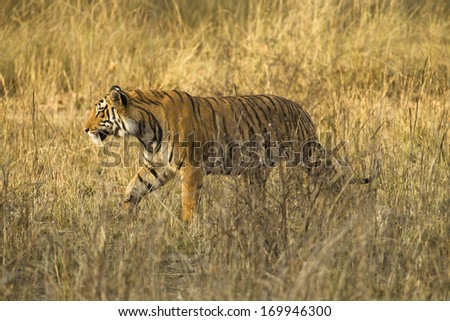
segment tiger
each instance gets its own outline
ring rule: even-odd
[[[122,206],[127,211],[133,211],[145,195],[162,187],[178,173],[181,178],[182,221],[191,222],[197,211],[204,175],[214,174],[249,177],[262,184],[266,182],[271,169],[281,161],[297,166],[313,176],[329,176],[330,170],[318,155],[324,150],[318,140],[317,132],[310,115],[303,107],[289,99],[269,94],[204,97],[194,96],[180,90],[124,90],[115,84],[106,95],[95,103],[84,123],[84,130],[95,144],[101,145],[108,136],[134,136],[143,147],[143,165],[127,185]],[[371,178],[348,180],[352,183],[368,184]]]

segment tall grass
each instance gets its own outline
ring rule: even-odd
[[[90,1],[4,0],[0,8],[0,133],[1,147],[0,198],[0,298],[4,300],[143,300],[189,299],[248,300],[368,300],[448,300],[450,296],[449,126],[450,8],[446,1],[392,1],[374,0],[356,4],[348,0],[297,1]],[[200,213],[191,227],[180,223],[181,206],[179,181],[170,182],[158,195],[148,195],[136,216],[122,217],[120,210],[121,193],[139,164],[133,149],[129,166],[101,167],[102,156],[83,133],[81,125],[86,110],[114,84],[127,87],[178,88],[197,95],[267,93],[285,96],[302,103],[315,120],[323,141],[332,144],[345,139],[344,153],[358,177],[379,170],[378,179],[367,187],[347,186],[341,194],[330,194],[296,169],[275,168],[267,188],[267,199],[255,200],[244,180],[215,176],[206,179]]]

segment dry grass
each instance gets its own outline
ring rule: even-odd
[[[447,1],[367,1],[358,5],[346,0],[296,1],[167,1],[162,4],[143,1],[3,1],[0,10],[0,134],[1,146],[0,201],[0,300],[128,300],[207,299],[230,300],[371,300],[450,300],[450,207],[449,132],[450,8]],[[118,215],[121,192],[138,165],[134,157],[129,167],[103,168],[99,151],[90,144],[80,125],[87,108],[113,84],[132,87],[177,88],[199,95],[245,93],[274,93],[301,102],[311,113],[324,139],[328,131],[335,141],[347,140],[345,152],[358,176],[373,172],[373,164],[378,160],[381,174],[376,182],[367,187],[350,186],[337,196],[320,189],[295,169],[273,173],[265,201],[253,201],[244,181],[221,177],[209,177],[204,190],[201,212],[193,226],[184,226],[178,221],[181,211],[180,188],[176,181],[164,188],[158,197],[148,196],[136,217],[122,218]]]

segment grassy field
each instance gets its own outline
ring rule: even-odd
[[[450,7],[448,1],[382,1],[319,0],[293,1],[125,1],[3,0],[0,6],[0,169],[0,300],[450,300],[450,160],[449,139],[450,109]],[[123,190],[139,165],[135,149],[123,156],[120,166],[102,167],[102,152],[91,144],[81,125],[89,107],[115,83],[125,88],[175,88],[199,95],[269,93],[288,97],[302,104],[311,113],[322,139],[330,145],[345,140],[344,153],[357,176],[370,175],[379,165],[379,177],[369,186],[348,186],[339,194],[331,194],[296,169],[275,170],[267,187],[267,199],[254,201],[243,179],[209,176],[204,186],[200,212],[191,226],[182,225],[179,179],[167,184],[158,195],[148,195],[136,216],[124,217],[119,214]]]

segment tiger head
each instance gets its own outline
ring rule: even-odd
[[[90,112],[88,117],[84,123],[84,130],[90,137],[95,144],[101,145],[106,137],[112,135],[122,136],[127,133],[126,120],[126,108],[129,100],[127,94],[118,86],[114,86],[110,89],[110,93],[105,96],[97,102]]]

